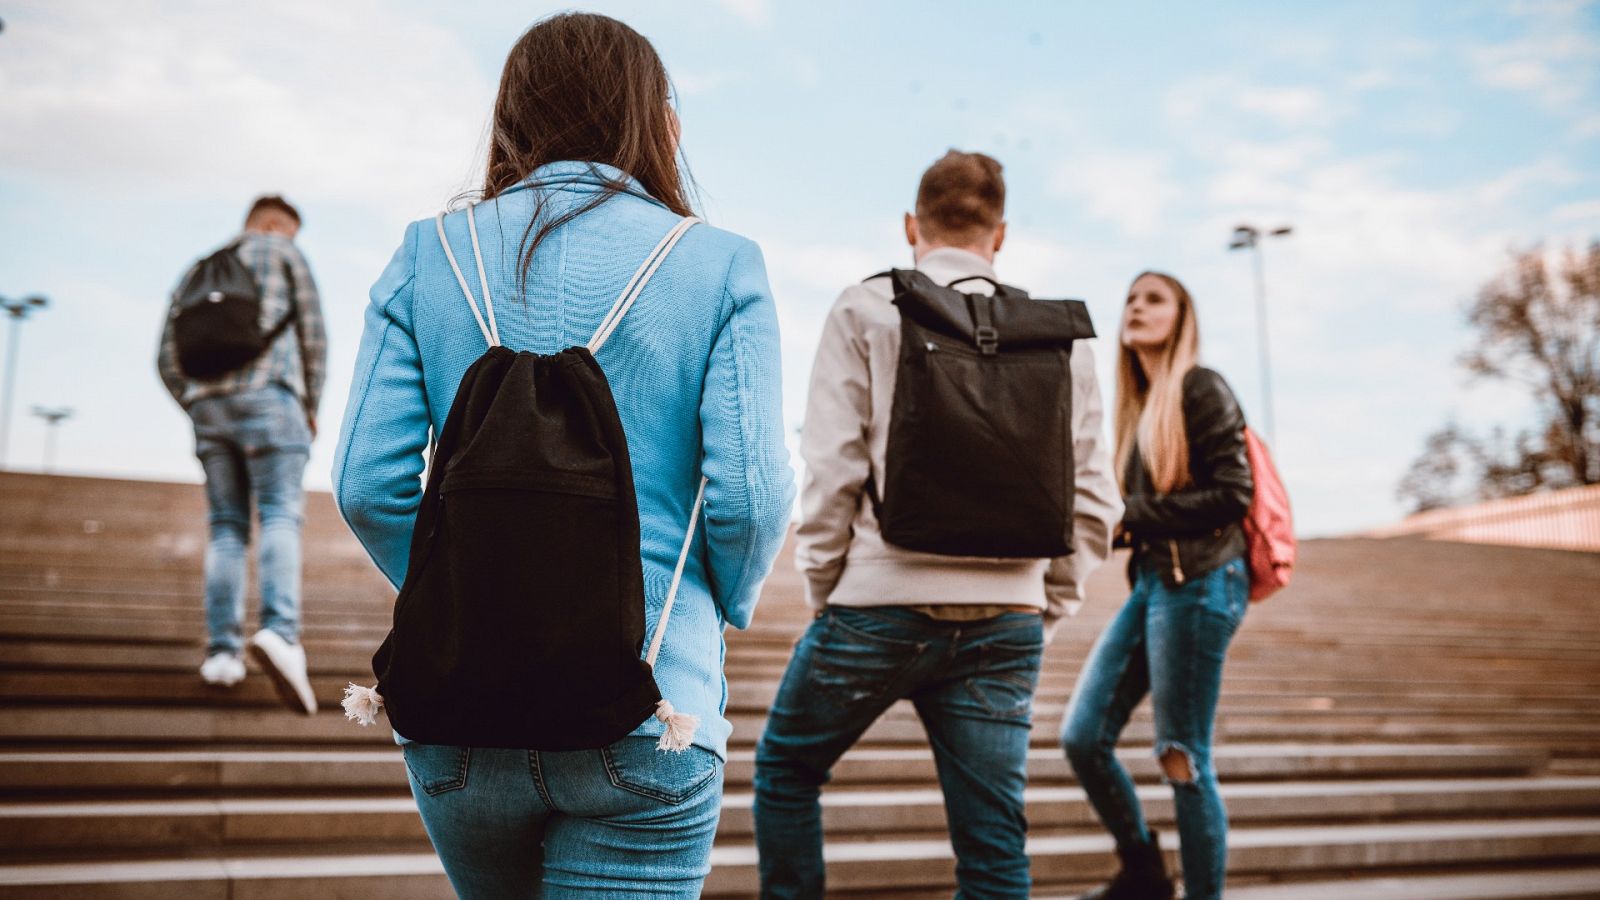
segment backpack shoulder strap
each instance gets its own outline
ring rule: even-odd
[[[663,237],[647,256],[603,319],[587,345],[591,354],[597,353],[619,324],[662,263],[685,233],[701,220],[691,216],[682,219]]]
[[[444,211],[435,217],[436,230],[440,244],[484,338],[490,347],[501,345],[490,289],[486,277],[476,225],[474,205],[467,208],[466,215],[480,287],[483,292],[484,311],[480,313],[476,300],[455,257],[444,228]],[[700,220],[695,217],[686,217],[676,224],[649,254],[630,280],[588,344],[591,353],[598,351],[617,326],[655,272],[685,232]]]
[[[293,270],[288,260],[284,260],[283,265],[288,305],[288,309],[280,319],[263,337],[263,347],[271,347],[296,319],[299,311],[297,293],[295,285]]]
[[[483,336],[490,347],[500,346],[500,342],[491,296],[484,269],[475,221],[475,205],[469,205],[465,211],[480,285],[484,295],[484,305],[487,318],[479,310],[475,299],[458,264],[444,229],[445,212],[439,212],[435,220],[438,239]]]
[[[701,220],[695,217],[686,217],[678,222],[649,253],[600,324],[587,346],[591,354],[597,352],[614,332],[655,272],[685,233]],[[699,482],[679,556],[645,658],[646,665],[654,667],[662,647],[700,518],[708,479],[703,475]],[[697,716],[676,711],[670,702],[664,698],[656,705],[655,717],[663,723],[664,731],[657,745],[658,750],[681,751],[689,746],[699,721]]]
[[[703,502],[707,479],[702,476],[691,512],[690,519],[681,552],[676,564],[660,617],[646,656],[646,663],[653,667],[657,658],[665,635],[665,631],[691,548]]]

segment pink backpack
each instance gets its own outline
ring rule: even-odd
[[[1247,557],[1250,576],[1250,601],[1264,600],[1289,583],[1296,556],[1296,544],[1288,495],[1264,442],[1250,429],[1245,428],[1245,436],[1248,459],[1254,483],[1254,495],[1243,525],[1247,541]]]

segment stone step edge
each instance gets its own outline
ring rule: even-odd
[[[348,749],[296,747],[239,750],[149,749],[127,750],[18,750],[16,746],[0,747],[0,764],[34,763],[141,764],[168,762],[198,763],[327,762],[396,762],[402,753],[397,746],[371,747],[351,744]],[[1291,756],[1383,757],[1388,756],[1465,758],[1517,757],[1540,763],[1549,755],[1537,747],[1490,744],[1453,744],[1367,741],[1363,742],[1234,742],[1213,748],[1213,759]],[[926,747],[857,747],[847,751],[841,760],[931,762],[932,752]],[[753,748],[728,749],[728,763],[754,763],[755,752]],[[1030,747],[1029,760],[1056,760],[1063,757],[1057,748]],[[1132,758],[1151,755],[1150,745],[1119,746],[1117,755]]]
[[[206,859],[0,865],[0,886],[40,886],[138,881],[144,883],[255,879],[306,879],[328,877],[436,875],[443,871],[434,853],[404,854],[320,855],[273,857],[230,857]],[[1307,827],[1236,829],[1230,832],[1230,849],[1237,851],[1361,844],[1394,843],[1419,840],[1477,842],[1496,839],[1583,836],[1600,840],[1600,817],[1527,820],[1506,820],[1413,824],[1371,825],[1349,828]],[[936,840],[838,843],[824,849],[829,864],[869,864],[876,860],[949,862],[953,859],[948,842]],[[1109,836],[1040,837],[1029,841],[1030,856],[1109,856],[1113,846]],[[711,859],[713,875],[744,877],[752,876],[757,854],[753,845],[714,847]]]
[[[0,800],[0,819],[28,819],[212,815],[365,814],[415,810],[415,802],[410,796],[329,796],[323,793],[288,797],[229,797],[159,799]],[[1294,798],[1477,793],[1518,793],[1530,791],[1600,791],[1600,775],[1461,779],[1399,778],[1301,782],[1236,782],[1219,786],[1224,798]],[[923,787],[854,789],[825,791],[820,801],[824,807],[857,808],[942,804],[942,791],[936,786]],[[1024,789],[1028,803],[1083,802],[1083,788],[1074,786],[1037,786]],[[723,793],[723,810],[748,810],[755,795],[746,789]],[[1163,785],[1143,784],[1136,787],[1142,799],[1159,798],[1169,790]]]
[[[1566,869],[1523,869],[1507,872],[1485,872],[1469,874],[1409,874],[1378,878],[1358,878],[1333,881],[1304,881],[1234,887],[1228,889],[1229,900],[1347,900],[1353,896],[1365,900],[1536,900],[1575,900],[1594,897],[1600,890],[1600,866]],[[1071,900],[1066,895],[1035,900]]]

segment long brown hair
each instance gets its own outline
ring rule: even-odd
[[[1189,451],[1182,405],[1184,376],[1197,364],[1199,347],[1198,324],[1191,295],[1177,279],[1164,273],[1148,271],[1140,273],[1131,284],[1145,277],[1157,278],[1175,294],[1178,308],[1174,327],[1159,355],[1160,361],[1157,371],[1146,372],[1138,354],[1119,339],[1115,411],[1116,473],[1119,484],[1125,489],[1126,470],[1134,446],[1138,446],[1143,461],[1158,492],[1167,493],[1185,486],[1190,480]]]
[[[636,179],[646,193],[680,215],[692,215],[689,197],[693,184],[678,154],[677,122],[669,101],[673,92],[665,68],[650,42],[626,24],[604,15],[562,12],[534,23],[508,53],[495,103],[482,199],[491,200],[548,163],[571,160],[611,166]],[[553,230],[608,201],[614,194],[638,192],[624,180],[607,177],[594,198],[545,221],[542,195],[523,237],[519,266],[524,277],[536,248]]]

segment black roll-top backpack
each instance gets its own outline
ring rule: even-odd
[[[244,367],[263,355],[293,322],[296,314],[295,283],[287,262],[283,263],[289,292],[289,308],[280,321],[267,329],[261,328],[261,289],[253,272],[236,254],[240,244],[237,240],[199,261],[189,272],[179,290],[173,323],[178,365],[185,376],[196,379],[213,379]]]
[[[648,653],[643,652],[645,609],[638,510],[626,438],[607,379],[595,356],[666,257],[697,218],[684,218],[655,246],[587,344],[544,356],[501,345],[478,242],[473,208],[466,212],[486,312],[481,313],[445,235],[442,213],[436,221],[440,242],[489,347],[465,372],[439,436],[414,528],[407,574],[396,601],[391,631],[373,658],[377,689],[349,686],[344,705],[349,718],[369,725],[382,705],[398,733],[420,743],[557,751],[602,748],[629,734],[654,713],[666,726],[657,748],[680,751],[688,746],[698,718],[675,711],[660,693],[652,673],[695,532],[706,481],[701,480],[679,559]]]
[[[1074,484],[1071,353],[1074,341],[1095,337],[1087,307],[1082,301],[1033,299],[1023,290],[977,275],[994,286],[994,294],[964,293],[954,287],[971,277],[942,287],[920,271],[894,269],[888,273],[901,319],[901,347],[892,402],[883,485],[869,479],[868,492],[885,541],[906,549],[944,555],[1004,558],[1064,557],[1072,551]]]

